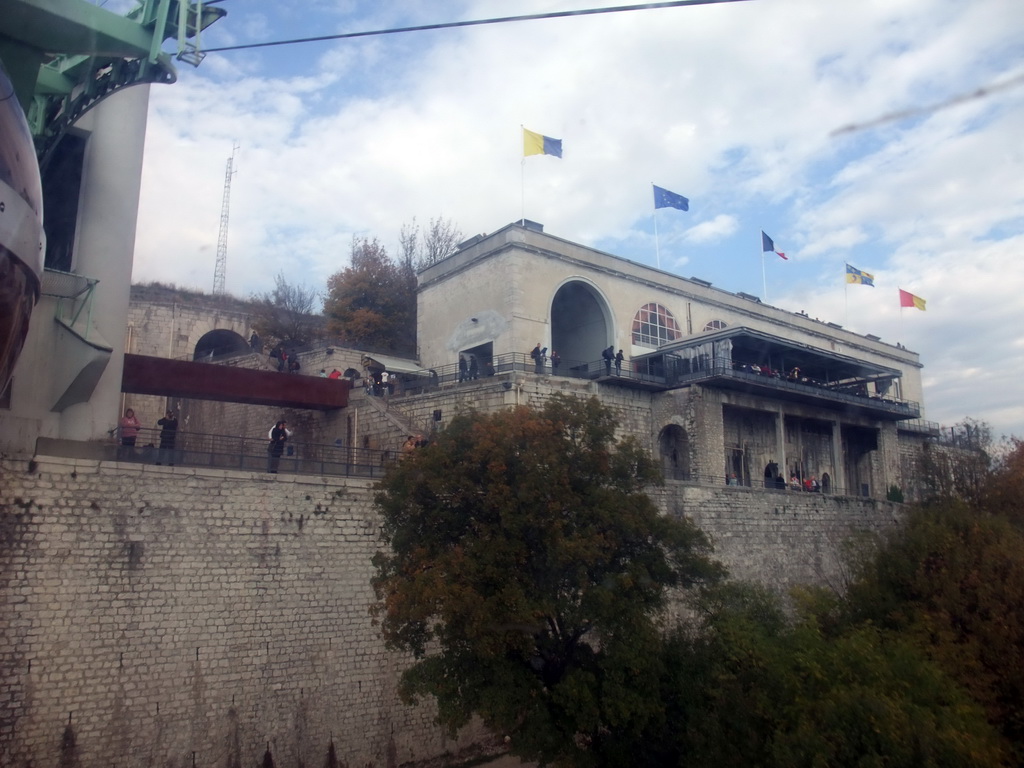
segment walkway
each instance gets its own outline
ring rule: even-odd
[[[187,361],[132,354],[125,354],[122,381],[122,393],[196,399],[325,411],[341,409],[347,406],[350,383],[345,379],[332,379]]]

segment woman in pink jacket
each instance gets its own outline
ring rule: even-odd
[[[118,451],[120,459],[132,455],[133,451],[141,424],[135,414],[133,409],[128,408],[119,422],[119,430],[122,449]]]

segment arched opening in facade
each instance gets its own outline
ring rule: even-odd
[[[766,464],[764,471],[764,488],[773,488],[784,489],[786,486],[785,479],[780,471],[778,464],[773,461]]]
[[[570,281],[561,286],[557,291],[552,302],[551,317],[551,348],[547,355],[556,350],[562,360],[562,366],[566,368],[601,359],[601,352],[612,343],[611,313],[603,297],[590,285],[581,281]]]
[[[197,343],[193,355],[193,360],[197,361],[250,352],[249,342],[233,331],[224,329],[217,329],[204,334]]]
[[[663,428],[659,436],[659,452],[661,459],[663,475],[665,479],[684,480],[691,480],[689,456],[689,439],[685,429],[675,424],[671,424]]]

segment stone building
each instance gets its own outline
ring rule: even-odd
[[[404,706],[395,689],[405,658],[385,652],[369,614],[371,557],[379,545],[372,476],[343,477],[304,473],[302,441],[288,473],[219,468],[198,456],[173,467],[38,450],[0,463],[9,546],[0,552],[5,632],[0,648],[0,761],[23,768],[38,764],[124,765],[255,764],[266,748],[277,759],[312,765],[333,748],[350,764],[429,763],[486,746],[491,736],[474,727],[450,741],[433,723],[431,705]],[[328,346],[301,351],[302,375],[316,376],[320,368],[358,369],[367,376],[383,368],[398,375],[394,391],[373,396],[356,387],[346,408],[286,414],[305,442],[378,453],[397,452],[408,433],[441,429],[459,412],[541,404],[556,393],[598,397],[617,413],[621,430],[642,438],[663,463],[667,482],[651,494],[665,514],[685,516],[704,529],[733,576],[785,587],[842,578],[841,546],[853,530],[883,532],[899,519],[901,506],[886,500],[888,488],[912,482],[912,460],[929,428],[921,420],[920,361],[915,353],[835,326],[552,237],[532,225],[514,224],[472,242],[421,273],[418,302],[420,359],[411,361]],[[125,346],[134,353],[194,358],[224,342],[236,349],[221,364],[270,369],[266,356],[243,347],[249,327],[245,310],[136,296],[129,305]],[[248,436],[262,449],[274,409],[237,403],[180,401],[184,430]],[[792,475],[820,483],[820,493],[798,492],[787,483]],[[476,375],[459,372],[458,357],[474,358]],[[123,401],[149,414],[147,400],[126,394]],[[619,366],[600,355],[610,347],[625,357]]]
[[[418,360],[404,360],[324,345],[299,352],[305,375],[315,375],[321,367],[359,370],[365,379],[385,367],[392,373],[392,391],[387,399],[368,398],[357,386],[350,407],[340,412],[286,414],[309,442],[397,452],[407,434],[442,429],[455,412],[541,403],[554,390],[597,396],[619,411],[624,430],[638,436],[660,460],[667,478],[687,482],[781,489],[814,482],[823,493],[884,499],[893,487],[912,489],[912,478],[905,477],[922,440],[936,429],[923,419],[921,365],[917,353],[809,316],[766,305],[754,296],[721,290],[698,278],[687,279],[549,235],[531,221],[468,240],[453,255],[424,269],[418,277]],[[208,306],[213,297],[173,301],[135,289],[128,316],[128,349],[136,353],[199,358],[219,344],[235,354],[225,364],[270,369],[265,356],[245,357],[250,326],[245,306]],[[191,431],[260,437],[276,412],[228,403],[175,402]],[[125,403],[154,421],[166,406],[158,398],[126,397]],[[603,359],[603,351],[622,352],[621,361]]]
[[[463,357],[474,356],[480,369],[500,375],[511,370],[592,381],[599,396],[628,394],[648,411],[646,423],[634,425],[638,434],[661,459],[667,477],[683,480],[783,488],[795,478],[802,483],[814,479],[825,492],[883,498],[892,485],[902,485],[901,445],[913,447],[933,428],[922,420],[921,364],[916,353],[808,316],[765,305],[755,296],[721,290],[698,278],[686,279],[546,234],[541,226],[527,220],[466,242],[454,255],[421,271],[418,298],[418,334],[421,362],[434,370]],[[624,357],[620,364],[601,358],[608,348]],[[538,366],[530,354],[537,347],[545,355]]]

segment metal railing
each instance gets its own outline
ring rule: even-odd
[[[265,437],[243,437],[178,431],[172,444],[165,440],[161,443],[161,429],[139,428],[133,446],[123,445],[118,429],[111,430],[112,442],[103,446],[103,459],[132,463],[211,468],[266,473],[272,469],[280,474],[299,474],[346,477],[379,478],[402,456],[399,451],[362,449],[336,445],[289,441],[274,467],[268,454],[269,439]],[[809,491],[802,484],[794,485],[782,478],[731,477],[725,474],[699,475],[684,472],[675,468],[663,467],[664,480],[688,485],[725,487],[795,495],[870,496],[867,487],[847,488],[828,483]]]
[[[106,446],[105,457],[124,462],[200,467],[258,472],[267,472],[273,469],[278,473],[378,478],[398,457],[397,451],[364,449],[331,444],[288,441],[274,468],[268,450],[270,442],[267,437],[246,437],[178,431],[173,441],[161,436],[161,429],[139,428],[133,446],[124,445],[119,428],[111,431],[114,444]]]
[[[748,491],[761,491],[779,494],[810,497],[814,495],[866,497],[871,497],[870,486],[863,484],[848,487],[837,485],[829,479],[819,478],[817,487],[807,488],[803,479],[799,479],[794,483],[784,478],[733,477],[725,474],[699,474],[687,473],[677,469],[663,467],[663,476],[666,482],[707,487],[715,486]]]
[[[458,362],[426,369],[424,374],[397,374],[401,382],[393,394],[415,394],[468,381],[483,380],[494,377],[502,378],[517,372],[541,375],[552,375],[591,380],[610,375],[625,379],[657,381],[655,377],[629,370],[625,366],[618,372],[613,363],[609,368],[601,361],[562,360],[555,366],[547,356],[539,363],[526,353],[504,353],[478,363],[475,371],[468,367],[465,371],[461,371]]]
[[[692,371],[670,372],[663,376],[666,386],[672,387],[701,382],[713,379],[723,379],[745,382],[777,391],[817,397],[831,401],[859,406],[867,406],[912,418],[920,416],[920,405],[916,402],[887,397],[851,392],[837,384],[805,380],[795,380],[780,376],[768,375],[738,369],[730,362],[715,362]]]
[[[920,419],[911,419],[899,422],[898,427],[901,431],[911,432],[925,434],[931,436],[939,436],[941,432],[941,426],[936,422]]]
[[[463,382],[505,376],[515,372],[560,376],[590,380],[607,378],[638,382],[668,389],[716,379],[742,381],[780,391],[816,396],[835,402],[876,408],[909,418],[920,416],[920,405],[915,402],[845,391],[827,383],[791,380],[783,377],[767,376],[735,368],[731,362],[714,363],[695,371],[636,370],[629,361],[619,369],[603,360],[585,361],[563,359],[558,365],[553,365],[548,357],[539,363],[525,353],[505,353],[478,364],[476,371],[461,371],[458,362],[429,369],[426,375],[399,375],[401,382],[394,390],[394,394],[417,394]]]

